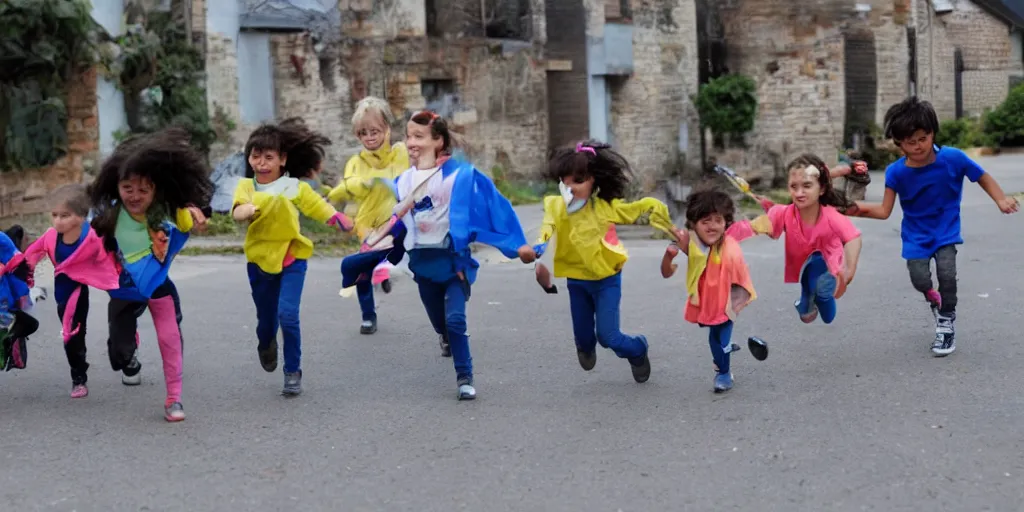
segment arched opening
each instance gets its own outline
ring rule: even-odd
[[[844,64],[845,80],[845,96],[846,100],[844,140],[847,147],[860,150],[876,121],[877,97],[878,86],[877,81],[877,60],[874,34],[869,31],[858,31],[846,35],[844,40],[845,60]]]

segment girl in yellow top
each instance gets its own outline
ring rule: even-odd
[[[646,382],[650,374],[647,339],[642,335],[630,336],[620,332],[619,311],[621,296],[621,271],[629,256],[616,234],[616,224],[632,224],[645,215],[649,215],[651,226],[674,233],[667,206],[650,196],[634,202],[623,201],[631,172],[628,162],[606,144],[589,141],[555,151],[549,166],[549,177],[558,181],[562,196],[546,197],[544,203],[545,215],[537,247],[523,246],[518,253],[527,264],[543,253],[553,234],[558,238],[554,259],[554,273],[556,277],[566,277],[575,339],[579,361],[584,370],[590,371],[596,364],[596,343],[609,348],[618,356],[629,360],[635,382]],[[538,264],[538,281],[547,269]],[[555,292],[554,287],[544,283],[550,294]]]
[[[299,318],[301,296],[308,259],[313,253],[313,243],[300,233],[299,213],[317,221],[324,222],[347,231],[352,229],[352,222],[332,206],[306,183],[301,181],[311,170],[319,167],[324,155],[323,146],[331,143],[328,139],[310,130],[301,122],[290,122],[277,125],[264,125],[252,132],[245,148],[247,159],[247,179],[240,180],[235,192],[232,212],[236,221],[249,221],[244,244],[244,249],[248,264],[248,275],[257,312],[258,353],[261,364],[268,373],[276,370],[278,355],[277,332],[280,325],[284,340],[284,396],[295,396],[301,394],[301,338]]]
[[[365,149],[349,160],[345,167],[342,180],[328,195],[329,202],[337,204],[342,201],[359,204],[355,219],[355,229],[361,241],[375,228],[389,221],[397,201],[390,185],[399,175],[410,167],[408,151],[403,142],[392,144],[390,127],[395,119],[386,101],[375,97],[366,97],[358,103],[352,119],[353,130]],[[391,290],[389,270],[391,264],[384,262],[375,269],[371,280],[356,282],[356,289],[363,320],[360,329],[361,334],[374,334],[378,328],[372,287],[379,283],[386,294]]]

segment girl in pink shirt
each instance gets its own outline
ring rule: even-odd
[[[785,283],[801,283],[801,295],[795,306],[803,323],[811,323],[820,315],[825,324],[832,323],[836,314],[836,299],[842,296],[855,274],[862,244],[860,231],[840,212],[853,204],[832,186],[829,170],[823,161],[814,155],[805,154],[790,162],[788,187],[793,203],[788,205],[775,205],[765,198],[761,201],[772,229],[770,237],[776,240],[785,232]]]

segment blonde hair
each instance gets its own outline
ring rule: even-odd
[[[381,116],[386,128],[390,129],[395,122],[395,118],[388,103],[383,99],[376,97],[368,96],[358,102],[351,120],[353,130],[357,132],[360,125],[364,123],[368,114],[376,113]]]

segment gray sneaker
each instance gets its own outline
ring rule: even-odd
[[[950,355],[956,350],[955,341],[955,313],[948,316],[941,314],[937,314],[935,337],[931,349],[933,353],[936,357],[944,357]]]
[[[169,406],[165,407],[165,417],[166,421],[171,422],[179,422],[185,420],[185,414],[183,409],[183,405],[179,402],[175,402]]]
[[[128,366],[128,367],[122,370],[122,384],[128,386],[137,386],[141,384],[141,364],[137,358],[137,350]]]
[[[284,372],[284,386],[282,392],[283,395],[291,397],[297,396],[302,393],[302,371],[300,370],[297,372],[292,373]]]
[[[476,391],[471,377],[465,378],[465,377],[458,380],[458,401],[467,400],[474,400],[476,397]]]

